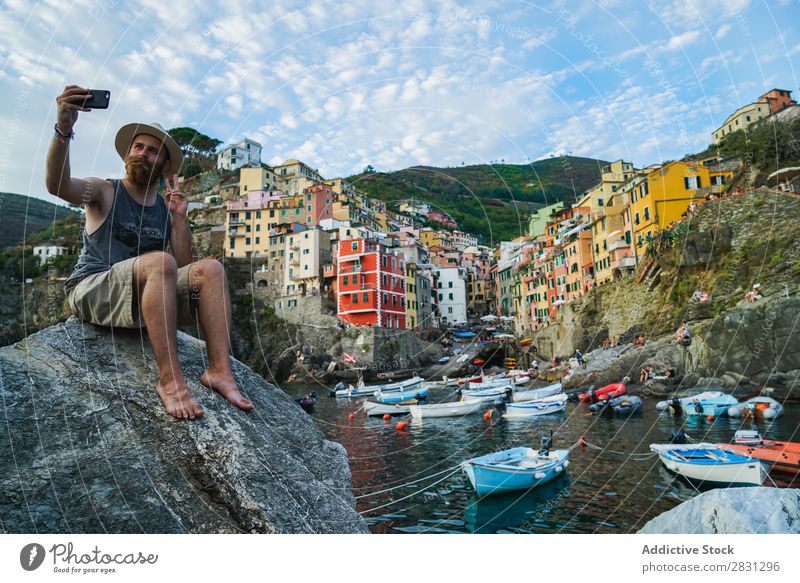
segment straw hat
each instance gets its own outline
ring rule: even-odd
[[[165,131],[161,125],[155,122],[150,123],[133,123],[127,124],[119,129],[115,139],[115,147],[120,157],[124,160],[128,156],[133,140],[137,135],[144,134],[152,136],[161,141],[167,149],[171,163],[169,173],[179,173],[183,158],[183,152],[175,140]]]

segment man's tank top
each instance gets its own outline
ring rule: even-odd
[[[86,277],[109,270],[113,264],[154,251],[166,251],[171,226],[169,213],[162,195],[158,194],[155,204],[148,206],[142,206],[133,199],[120,180],[110,180],[114,188],[114,196],[111,210],[102,225],[89,235],[84,228],[83,235],[83,247],[74,271],[67,279],[65,286],[67,291]]]

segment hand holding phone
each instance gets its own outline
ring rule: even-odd
[[[96,90],[89,90],[90,96],[83,102],[83,107],[89,109],[106,109],[109,107],[110,99],[110,91],[106,90]]]

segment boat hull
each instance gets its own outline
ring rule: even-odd
[[[397,403],[413,399],[422,400],[426,399],[428,396],[428,389],[424,387],[419,387],[419,388],[408,390],[385,392],[379,392],[374,395],[378,402],[388,404]]]
[[[408,415],[410,411],[409,412],[410,405],[404,404],[387,404],[365,401],[363,408],[368,416],[383,416],[387,414],[394,416],[397,415]]]
[[[515,391],[512,396],[512,403],[519,403],[541,399],[555,395],[560,393],[562,389],[562,383],[556,383],[545,387],[524,391]]]
[[[483,408],[483,402],[479,399],[474,400],[462,401],[451,403],[447,403],[423,405],[414,405],[410,406],[410,413],[414,419],[429,418],[451,417],[460,416],[476,413]]]
[[[770,472],[794,476],[800,476],[800,443],[764,440],[761,444],[756,446],[733,444],[718,444],[719,448],[739,455],[751,457],[760,460],[770,466]]]
[[[701,444],[689,446],[651,446],[651,450],[656,451],[666,469],[685,478],[689,481],[707,486],[725,487],[734,486],[761,486],[767,474],[765,467],[759,460],[745,457],[724,451],[716,446],[708,444]]]
[[[395,391],[409,390],[419,385],[422,381],[422,377],[414,377],[411,379],[395,383],[391,383],[385,384],[360,387],[355,387],[351,385],[345,389],[335,391],[335,396],[339,398],[358,398],[368,396],[374,396],[377,392],[385,393]]]
[[[561,413],[565,411],[567,397],[564,393],[543,399],[516,404],[511,403],[506,405],[506,410],[503,416],[509,419],[525,419],[544,415]]]
[[[469,460],[462,464],[462,469],[467,476],[477,495],[482,496],[500,494],[522,490],[527,490],[544,484],[563,474],[569,464],[567,450],[559,450],[551,452],[545,457],[540,456],[531,448],[514,448],[514,449]],[[517,466],[513,463],[521,460],[521,464]]]

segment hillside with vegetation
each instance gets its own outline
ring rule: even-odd
[[[571,203],[586,190],[600,181],[600,168],[608,162],[587,158],[569,157],[550,158],[523,165],[503,164],[479,165],[444,168],[417,166],[389,173],[369,171],[347,178],[356,188],[384,201],[398,203],[411,198],[430,203],[433,208],[450,214],[457,222],[461,230],[481,236],[483,244],[492,244],[502,240],[509,240],[527,231],[528,220],[531,209],[561,201]]]
[[[54,222],[64,219],[69,216],[77,216],[78,214],[75,210],[37,198],[11,193],[0,193],[0,210],[4,219],[4,227],[0,232],[0,249],[19,244],[25,239],[33,234],[52,226]]]

